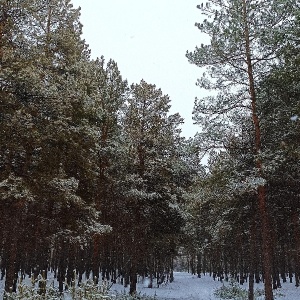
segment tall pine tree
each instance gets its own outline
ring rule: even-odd
[[[206,147],[223,147],[223,135],[234,135],[234,128],[233,115],[241,113],[250,114],[253,120],[254,132],[255,167],[257,171],[257,185],[258,205],[262,227],[265,286],[266,300],[273,300],[271,280],[271,239],[264,173],[262,157],[261,125],[257,108],[257,87],[260,80],[267,74],[277,61],[281,48],[286,42],[289,31],[294,21],[297,8],[297,1],[286,1],[276,0],[272,1],[232,0],[223,1],[213,0],[197,6],[207,18],[201,23],[195,24],[199,29],[210,36],[211,40],[209,45],[202,45],[193,52],[187,53],[189,61],[201,67],[206,67],[207,73],[198,81],[198,85],[202,88],[219,91],[218,95],[196,100],[195,104],[194,117],[197,123],[203,125],[203,132],[197,137]]]

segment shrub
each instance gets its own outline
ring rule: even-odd
[[[237,282],[233,280],[231,280],[229,285],[227,286],[223,285],[223,286],[215,290],[214,295],[219,298],[222,299],[246,300],[248,299],[248,290],[241,288]],[[254,294],[255,299],[258,300],[263,299],[264,293],[264,291],[257,288]]]
[[[109,293],[109,288],[108,284],[104,282],[100,285],[96,285],[93,281],[89,280],[79,286],[76,286],[75,281],[72,282],[72,286],[67,289],[63,294],[60,294],[58,290],[54,285],[54,280],[51,284],[47,284],[47,283],[43,276],[39,275],[39,276],[36,280],[32,279],[31,285],[25,284],[20,278],[17,285],[17,293],[8,293],[4,292],[4,296],[3,299],[8,300],[56,300],[60,299],[77,300],[155,300],[155,297],[150,297],[145,295],[137,294],[133,296],[123,293],[115,294],[113,295]]]

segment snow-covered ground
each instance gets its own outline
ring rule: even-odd
[[[195,275],[189,273],[183,272],[174,272],[174,282],[163,285],[158,288],[153,288],[151,289],[146,287],[141,283],[138,284],[138,291],[141,295],[145,294],[151,296],[156,295],[158,300],[173,300],[177,299],[186,300],[215,300],[219,299],[214,296],[215,289],[220,287],[224,284],[219,281],[214,281],[212,277],[208,276],[203,276],[199,278]],[[300,288],[296,288],[294,283],[283,283],[282,288],[277,290],[274,294],[277,294],[276,300],[284,299],[289,300],[300,300]],[[111,290],[120,292],[124,291],[124,287],[117,284],[112,286]],[[254,287],[256,288],[263,289],[263,284],[259,284]],[[247,289],[248,288],[247,283],[240,287]],[[126,292],[128,291],[126,288]]]
[[[145,287],[142,283],[139,283],[137,288],[138,292],[142,295],[157,296],[157,299],[166,299],[171,300],[175,299],[190,300],[213,300],[218,298],[213,297],[214,289],[222,286],[222,283],[218,281],[214,281],[211,276],[206,276],[199,278],[195,275],[191,275],[190,273],[182,272],[174,272],[174,280],[172,283],[168,283],[159,287],[149,288]],[[121,287],[116,284],[112,286],[111,290],[116,290],[120,292],[124,291],[124,287]]]
[[[157,300],[220,300],[214,296],[215,289],[220,287],[224,284],[219,281],[214,281],[212,277],[208,276],[203,276],[199,278],[195,275],[185,272],[174,272],[174,281],[160,286],[161,287],[147,288],[146,283],[141,281],[137,284],[138,293],[142,295],[154,296],[155,294]],[[275,300],[300,300],[300,288],[296,288],[294,283],[283,283],[282,288],[277,290],[274,294],[276,295]],[[120,284],[114,284],[111,288],[111,293],[128,293],[129,288],[125,288]],[[1,296],[3,293],[4,281],[0,281]],[[263,289],[263,284],[255,285],[255,288]],[[65,295],[65,299],[71,299],[67,292]],[[49,278],[48,284],[53,283],[53,278]],[[27,284],[30,284],[30,280],[26,277]],[[247,283],[241,288],[247,289]],[[56,279],[54,284],[56,285]]]

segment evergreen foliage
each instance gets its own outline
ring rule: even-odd
[[[70,284],[74,279],[74,268],[79,284],[84,274],[96,284],[100,277],[114,282],[121,276],[124,285],[131,285],[130,293],[135,295],[137,274],[151,276],[151,282],[166,276],[172,278],[172,262],[183,220],[179,204],[182,200],[184,188],[192,182],[181,183],[181,178],[192,171],[180,154],[180,148],[186,142],[180,135],[179,125],[183,122],[179,114],[169,115],[170,99],[154,86],[143,81],[139,84],[128,85],[121,75],[116,62],[102,57],[92,60],[89,55],[90,51],[81,37],[80,10],[73,8],[70,0],[33,1],[3,0],[0,4],[0,129],[1,134],[0,155],[0,240],[1,269],[6,292],[17,292],[17,273],[35,278],[44,270],[53,270],[60,286],[58,292],[62,293],[65,283]]]
[[[299,50],[299,32],[297,25],[299,21],[299,3],[295,1],[236,1],[210,1],[198,6],[207,19],[196,26],[211,37],[211,44],[198,46],[195,51],[186,53],[189,61],[201,67],[206,66],[206,71],[198,82],[199,87],[218,92],[218,94],[195,100],[194,119],[202,127],[200,132],[195,138],[201,152],[210,153],[207,174],[200,179],[190,191],[187,208],[190,213],[190,227],[195,226],[190,238],[196,238],[198,243],[190,250],[197,264],[198,273],[209,271],[216,277],[228,279],[229,273],[242,284],[248,279],[249,283],[249,300],[254,300],[253,281],[259,282],[263,272],[267,300],[273,299],[272,288],[280,287],[280,275],[285,282],[287,272],[296,274],[295,281],[299,286],[297,257],[299,252],[299,212],[298,207],[292,196],[298,193],[298,187],[294,189],[298,176],[297,141],[299,86]],[[287,53],[295,54],[290,57]]]

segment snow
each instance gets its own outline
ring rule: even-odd
[[[198,278],[197,275],[191,275],[190,273],[180,272],[174,272],[174,281],[161,286],[158,288],[153,288],[151,289],[139,286],[138,284],[138,291],[142,294],[151,295],[156,295],[158,299],[182,299],[191,300],[195,299],[200,300],[210,300],[216,299],[213,295],[214,289],[223,285],[220,281],[215,281],[209,276],[205,276],[202,278]]]
[[[168,283],[159,287],[147,288],[145,283],[142,282],[138,283],[138,294],[152,296],[156,295],[156,299],[161,300],[175,300],[179,299],[184,300],[220,300],[214,296],[215,289],[220,287],[224,284],[217,280],[215,281],[208,275],[198,278],[198,276],[185,272],[174,272],[174,280],[172,283]],[[275,299],[282,300],[286,299],[291,300],[300,300],[300,287],[296,288],[294,283],[282,283],[282,288],[274,292],[274,295],[277,295]],[[111,290],[117,292],[128,292],[129,288],[124,289],[121,285],[116,284],[112,286]],[[255,289],[263,289],[263,283],[255,285]],[[247,289],[248,287],[247,283],[241,286],[242,288]],[[261,300],[263,300],[262,296]]]
[[[298,115],[295,115],[291,117],[290,120],[293,121],[297,121],[298,117]]]
[[[142,278],[137,285],[137,292],[141,295],[156,296],[156,300],[220,300],[214,296],[215,289],[221,287],[223,283],[217,280],[215,281],[208,275],[199,278],[195,275],[185,272],[174,272],[174,282],[163,284],[158,287],[154,285],[154,288],[148,288],[147,284],[149,280],[147,277],[143,282]],[[296,289],[294,281],[293,283],[286,282],[288,283],[282,283],[282,287],[276,291],[274,291],[275,299],[278,300],[300,300],[300,287]],[[129,293],[129,287],[125,288],[120,284],[114,284],[111,288],[111,294],[122,293]],[[4,281],[0,280],[1,296],[3,293]],[[263,284],[262,283],[255,285],[255,289],[263,289]],[[71,299],[71,295],[65,294],[64,300]],[[247,283],[240,287],[247,289],[248,285]],[[53,273],[50,280],[50,277],[48,283],[53,282]],[[30,284],[30,279],[26,277],[27,284]],[[264,297],[260,297],[259,300],[263,300]]]

